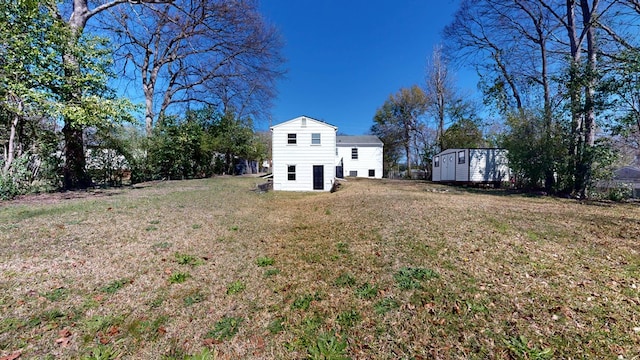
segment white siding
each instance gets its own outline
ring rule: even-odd
[[[350,176],[349,174],[355,170],[357,173],[357,177],[369,177],[369,170],[374,170],[374,175],[372,178],[382,179],[383,171],[383,146],[354,146],[346,144],[346,145],[337,147],[336,165],[340,163],[341,158],[343,162],[343,170],[344,176]],[[352,148],[358,148],[358,159],[352,159]]]
[[[455,149],[455,155],[454,159],[456,170],[455,176],[455,180],[463,182],[469,181],[469,149]],[[460,154],[463,154],[464,158],[461,163]]]
[[[470,149],[470,181],[475,182],[488,182],[509,181],[509,174],[508,161],[506,155],[506,150],[502,149]]]
[[[313,166],[324,166],[324,183],[322,191],[331,191],[335,175],[335,168],[336,128],[328,124],[306,117],[299,117],[271,127],[272,133],[273,186],[275,190],[298,191],[313,191]],[[288,165],[296,165],[296,180],[288,180]],[[312,133],[319,133],[321,145],[311,145]],[[297,144],[288,144],[288,134],[296,134]]]

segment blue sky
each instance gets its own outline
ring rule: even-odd
[[[285,42],[284,55],[287,59],[287,76],[278,83],[279,94],[272,110],[272,124],[276,124],[301,115],[306,115],[338,126],[338,132],[351,135],[366,134],[371,127],[376,109],[382,105],[387,97],[401,88],[416,84],[423,85],[427,61],[435,45],[441,42],[441,30],[449,22],[458,5],[458,0],[262,0],[261,7],[264,15],[280,30]],[[476,82],[468,77],[461,78],[458,71],[458,87],[474,92]],[[270,124],[256,124],[262,128],[267,128]]]

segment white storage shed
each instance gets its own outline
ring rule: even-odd
[[[432,160],[432,181],[436,182],[465,183],[491,183],[498,184],[510,180],[510,170],[508,164],[507,153],[507,149],[491,148],[467,148],[465,149],[447,149],[434,156]]]

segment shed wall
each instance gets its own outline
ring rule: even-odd
[[[501,182],[509,180],[509,174],[508,161],[506,155],[506,150],[502,149],[470,149],[470,176],[469,181],[476,182]]]

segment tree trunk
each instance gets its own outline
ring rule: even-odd
[[[87,188],[91,182],[85,168],[86,162],[84,150],[83,127],[68,118],[64,118],[64,125],[62,130],[65,143],[64,149],[63,182],[64,189],[78,189]],[[91,14],[86,0],[74,0],[73,3],[74,8],[68,22],[72,35],[69,41],[69,47],[74,48]],[[77,57],[72,53],[66,53],[63,57],[63,61],[65,65],[65,75],[66,81],[71,82],[80,72],[80,68]],[[72,103],[80,98],[82,89],[77,86],[71,86],[73,90],[67,94],[63,94],[64,101],[67,103]]]
[[[406,178],[411,179],[412,177],[411,169],[411,165],[410,146],[408,140],[404,145],[405,149],[406,156],[407,174]]]
[[[582,129],[583,125],[582,121],[580,97],[578,84],[579,80],[581,53],[581,48],[578,39],[575,16],[575,0],[566,0],[567,25],[567,29],[570,47],[571,60],[569,71],[569,84],[568,89],[569,93],[571,114],[572,119],[571,123],[570,146],[569,153],[570,157],[569,164],[569,173],[573,175],[573,190],[576,191],[583,187],[582,180],[579,169],[583,152],[582,149]]]
[[[153,105],[153,82],[146,79],[146,69],[143,69],[143,85],[142,85],[145,98],[145,125],[146,133],[147,137],[151,137],[153,133],[153,124],[154,120]]]
[[[548,72],[548,64],[546,44],[542,31],[540,23],[537,23],[539,40],[540,40],[541,61],[542,65],[542,79],[544,95],[544,122],[545,140],[548,145],[553,145],[553,134],[552,130],[553,122],[551,104],[551,95]],[[555,152],[545,151],[546,157],[545,161],[546,165],[545,170],[545,188],[547,191],[551,191],[555,185],[554,169],[553,165],[556,159],[553,159],[554,153]]]
[[[5,160],[5,163],[3,168],[4,172],[8,171],[13,161],[15,154],[15,142],[17,126],[19,121],[19,114],[15,114],[11,125],[7,153]],[[18,111],[21,112],[22,108],[22,103],[20,100],[18,103]]]
[[[587,0],[580,0],[583,20],[583,25],[586,33],[587,47],[587,81],[584,90],[585,99],[584,110],[584,144],[585,150],[581,159],[580,174],[582,182],[581,187],[577,190],[583,198],[587,197],[587,186],[590,182],[593,160],[590,149],[594,146],[595,142],[596,123],[595,114],[595,91],[597,80],[596,76],[597,68],[597,49],[594,31],[592,15],[596,14],[599,0],[594,0],[591,9]]]
[[[85,169],[86,162],[85,158],[82,128],[66,122],[62,130],[65,142],[64,152],[65,156],[65,162],[63,167],[64,185],[64,189],[82,189],[91,186],[91,181]]]

